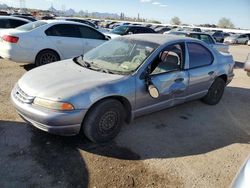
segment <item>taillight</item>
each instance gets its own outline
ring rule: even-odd
[[[17,43],[19,39],[19,37],[12,36],[8,35],[4,35],[2,38],[4,41],[12,43]]]

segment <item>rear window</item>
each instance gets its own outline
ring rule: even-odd
[[[35,21],[37,22],[32,22],[16,28],[17,30],[26,31],[30,31],[46,24],[48,24],[46,22],[42,21]]]

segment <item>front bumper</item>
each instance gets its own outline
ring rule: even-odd
[[[69,111],[65,112],[52,110],[36,106],[31,104],[27,104],[20,101],[15,97],[15,92],[16,92],[15,88],[14,88],[11,93],[11,100],[16,109],[19,114],[23,119],[37,128],[50,133],[60,135],[66,136],[75,135],[79,133],[81,128],[81,124],[87,110],[77,110]]]

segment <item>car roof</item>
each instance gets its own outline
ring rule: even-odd
[[[73,17],[56,17],[56,20],[65,20],[72,19],[77,20],[81,20],[90,22],[90,21],[83,18]]]
[[[0,16],[0,19],[6,19],[19,20],[24,21],[31,22],[31,21],[23,18],[11,16]]]
[[[172,31],[174,32],[170,32],[170,34],[173,33],[188,34],[201,34],[210,35],[210,34],[202,32],[188,31]]]
[[[161,45],[162,45],[168,42],[176,42],[178,40],[187,41],[196,42],[200,42],[200,40],[187,37],[182,37],[173,35],[157,34],[135,34],[131,35],[126,35],[121,37],[134,40],[139,40],[147,42],[155,43]]]
[[[73,21],[61,20],[40,20],[38,21],[43,21],[49,24],[52,23],[59,23],[63,24],[61,23],[65,24],[69,24],[82,25],[90,27],[89,25],[82,23]]]
[[[123,25],[121,26],[130,27],[143,28],[154,30],[152,29],[151,28],[140,25]]]

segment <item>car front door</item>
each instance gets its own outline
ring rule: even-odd
[[[203,96],[208,90],[215,78],[216,74],[217,66],[214,62],[215,60],[213,55],[211,51],[207,48],[201,44],[192,42],[188,42],[187,45],[189,61],[188,67],[189,77],[189,86],[187,90],[187,96],[192,99],[193,98],[199,98],[199,96]]]
[[[184,43],[178,44],[171,45],[164,49],[151,64],[147,69],[147,73],[143,73],[144,76],[140,76],[137,80],[136,87],[137,87],[136,96],[136,110],[135,114],[137,116],[166,108],[174,105],[180,102],[185,94],[186,90],[188,86],[188,79],[189,81],[188,71],[184,70],[183,67],[185,60]],[[150,84],[156,87],[159,93],[159,97],[155,98],[151,97],[147,88]]]
[[[84,26],[78,25],[80,31],[81,37],[81,39],[83,43],[84,54],[85,53],[98,46],[107,41],[106,36],[94,29],[87,26]]]
[[[59,24],[52,26],[45,31],[45,32],[49,39],[54,45],[63,57],[66,59],[78,56],[82,54],[83,54],[83,43],[82,41],[80,32],[78,27],[74,24]]]

